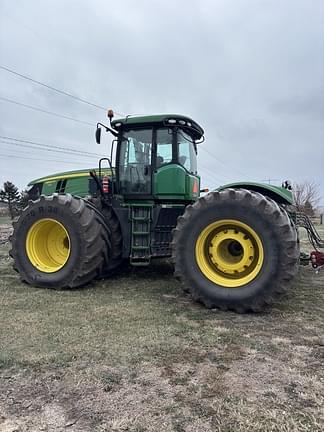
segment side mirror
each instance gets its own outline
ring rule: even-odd
[[[101,140],[101,128],[99,127],[97,127],[95,134],[96,143],[99,144],[100,144]]]

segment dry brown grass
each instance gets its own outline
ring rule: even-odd
[[[238,431],[323,431],[324,357],[324,272],[317,275],[309,268],[303,268],[288,295],[263,314],[245,315],[206,310],[181,292],[180,286],[173,277],[171,264],[159,262],[147,269],[127,270],[110,280],[99,282],[82,290],[59,292],[36,289],[20,283],[7,256],[8,246],[0,247],[0,326],[0,432],[74,431],[175,431],[179,432]]]

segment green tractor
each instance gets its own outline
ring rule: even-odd
[[[288,283],[297,272],[299,260],[299,245],[294,217],[290,210],[293,200],[289,186],[278,187],[256,183],[239,183],[226,185],[206,194],[202,194],[197,167],[197,151],[203,140],[204,131],[196,122],[185,116],[172,114],[136,117],[130,116],[112,121],[113,114],[109,110],[110,126],[97,123],[96,140],[100,144],[102,130],[109,132],[114,136],[110,157],[101,159],[97,170],[63,173],[33,181],[29,193],[31,199],[14,226],[11,255],[22,280],[36,287],[60,289],[81,287],[96,278],[107,277],[126,261],[135,266],[148,266],[153,258],[173,257],[175,276],[179,278],[185,291],[190,292],[194,300],[201,302],[207,307],[240,312],[260,311],[287,289]]]

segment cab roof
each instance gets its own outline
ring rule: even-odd
[[[151,126],[155,125],[160,126],[178,126],[184,128],[188,134],[192,136],[194,140],[199,140],[204,136],[204,131],[201,126],[189,117],[177,114],[155,114],[157,115],[141,116],[127,116],[124,118],[113,120],[111,124],[113,128],[117,129],[122,126],[126,127],[131,126],[137,127],[144,126]]]

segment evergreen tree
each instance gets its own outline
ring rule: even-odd
[[[17,187],[12,183],[8,181],[3,184],[3,189],[0,189],[0,201],[7,204],[11,218],[12,219],[13,219],[17,212],[17,207],[18,209],[20,199],[20,195]]]
[[[29,198],[26,190],[22,190],[20,194],[20,197],[18,205],[19,210],[19,214],[28,204]]]

